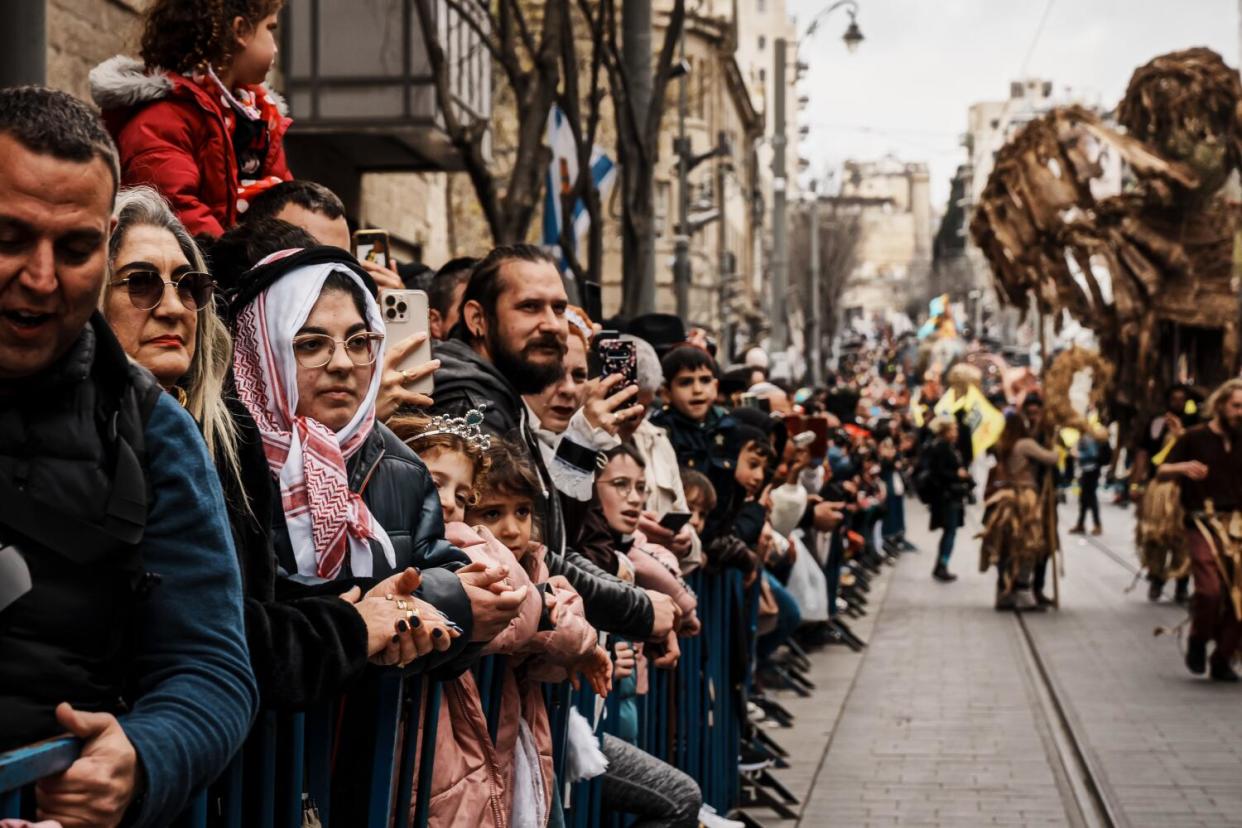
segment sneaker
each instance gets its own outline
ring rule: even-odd
[[[705,804],[702,807],[698,815],[698,821],[705,828],[745,828],[746,824],[740,821],[729,819],[718,814],[710,806]]]
[[[1013,591],[1006,593],[998,591],[995,601],[995,609],[998,611],[1011,611],[1016,609],[1016,597]]]
[[[1232,683],[1237,683],[1240,679],[1239,675],[1235,672],[1230,664],[1213,660],[1210,669],[1210,679],[1215,682]]]
[[[1203,640],[1194,638],[1188,638],[1185,660],[1186,666],[1193,675],[1203,675],[1207,668],[1207,642]]]
[[[1041,611],[1045,608],[1039,602],[1037,597],[1030,591],[1026,589],[1018,589],[1013,592],[1013,609],[1017,612],[1026,612]]]

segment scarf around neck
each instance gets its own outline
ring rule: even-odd
[[[346,461],[361,448],[375,425],[375,407],[382,371],[374,370],[365,398],[350,422],[337,433],[311,417],[297,415],[297,367],[291,341],[305,322],[318,299],[324,282],[333,272],[343,272],[365,289],[369,329],[382,333],[385,329],[378,306],[362,279],[346,264],[324,262],[299,266],[280,276],[237,313],[235,320],[234,370],[238,396],[258,424],[269,468],[280,485],[281,502],[298,571],[301,576],[330,580],[340,576],[347,552],[353,576],[370,577],[374,569],[369,539],[377,540],[391,568],[396,566],[394,550],[387,534],[371,514],[361,496],[349,489]],[[375,364],[383,365],[383,343]]]

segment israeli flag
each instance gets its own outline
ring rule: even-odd
[[[562,196],[572,188],[579,174],[577,150],[572,131],[564,114],[556,105],[549,113],[546,139],[553,154],[546,175],[545,200],[543,215],[543,245],[561,260],[562,270],[565,266],[564,256],[560,246],[561,230],[564,221]],[[617,176],[616,164],[596,145],[591,150],[591,172],[593,184],[599,193],[601,204],[606,203]],[[583,202],[579,200],[574,203],[570,219],[573,223],[574,250],[579,249],[590,225],[590,217]]]

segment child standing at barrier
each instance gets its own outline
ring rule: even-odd
[[[555,803],[551,731],[540,682],[559,682],[582,671],[598,695],[608,694],[612,666],[606,652],[596,644],[596,632],[585,620],[580,598],[564,578],[548,577],[543,546],[534,541],[533,503],[539,487],[533,471],[511,444],[494,442],[481,433],[482,413],[473,410],[463,418],[396,418],[393,428],[425,461],[440,494],[448,538],[470,556],[476,567],[504,567],[511,587],[525,591],[522,610],[503,631],[484,646],[482,655],[507,656],[497,661],[499,694],[484,702],[483,693],[470,671],[445,684],[440,710],[430,796],[429,826],[546,824]]]
[[[640,825],[697,826],[702,797],[699,787],[688,775],[636,747],[637,729],[637,695],[646,691],[646,654],[638,648],[637,675],[632,667],[636,647],[622,641],[618,644],[615,678],[620,699],[616,719],[604,735],[602,747],[609,764],[603,778],[602,803],[607,811],[638,815]],[[695,615],[696,599],[679,577],[676,557],[663,548],[649,543],[638,527],[646,494],[645,464],[638,452],[626,443],[606,453],[607,462],[596,476],[595,499],[606,521],[618,562],[618,573],[621,579],[670,594],[682,610],[682,634],[697,635],[699,623]],[[653,660],[652,665],[671,668],[676,662],[677,653],[667,652]]]
[[[90,72],[91,92],[119,149],[123,186],[151,185],[169,200],[190,234],[217,237],[234,225],[253,195],[274,184],[292,178],[285,159],[283,137],[291,123],[280,98],[263,84],[277,53],[275,34],[278,16],[284,0],[154,0],[145,13],[140,60],[120,55],[105,61]]]

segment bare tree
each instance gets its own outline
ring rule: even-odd
[[[561,76],[561,44],[565,23],[557,7],[569,5],[567,0],[543,4],[542,20],[531,21],[535,5],[517,0],[496,0],[485,5],[471,0],[417,0],[415,5],[433,77],[438,107],[445,132],[460,157],[495,243],[524,241],[535,215],[551,153],[543,140],[548,115],[557,99]],[[486,118],[470,116],[452,96],[453,67],[447,56],[437,15],[446,13],[470,29],[488,52],[514,98],[514,146],[512,165],[499,177],[485,150],[490,124]]]
[[[618,38],[617,0],[578,0],[583,9],[594,1],[604,19],[604,65],[608,73],[617,128],[617,146],[622,206],[623,278],[622,289],[622,313],[631,316],[654,309],[643,306],[642,285],[655,283],[653,271],[655,236],[654,197],[654,170],[658,161],[661,124],[677,45],[682,35],[685,19],[685,0],[674,0],[667,19],[662,47],[655,63],[650,99],[643,112],[631,92],[636,80],[625,67]]]
[[[821,330],[825,342],[830,342],[836,334],[840,298],[851,273],[857,265],[861,230],[860,216],[857,211],[845,208],[829,199],[822,199],[819,215],[820,297]],[[797,214],[791,248],[793,260],[807,262],[800,281],[803,306],[809,308],[811,304],[810,275],[810,251],[811,211],[804,204]],[[808,342],[811,335],[808,316]]]

